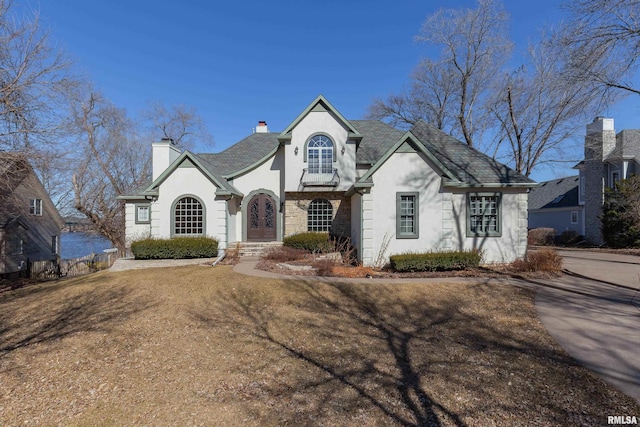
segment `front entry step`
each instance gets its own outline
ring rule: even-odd
[[[242,242],[232,243],[229,247],[229,251],[237,251],[240,257],[258,257],[263,255],[266,250],[274,247],[278,247],[282,246],[282,242],[276,241],[272,241],[268,242]]]

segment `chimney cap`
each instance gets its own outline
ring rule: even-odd
[[[258,125],[255,130],[256,133],[268,133],[267,121],[261,120],[259,122],[258,120]]]
[[[162,142],[168,143],[166,142],[173,144],[175,144],[175,140],[174,142],[173,138],[167,137],[162,137],[161,139],[161,143]]]

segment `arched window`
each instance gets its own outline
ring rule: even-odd
[[[197,199],[193,197],[183,197],[176,202],[174,210],[174,235],[199,235],[204,234],[204,210],[201,202]]]
[[[307,146],[308,173],[313,174],[328,174],[333,172],[333,143],[331,139],[324,135],[317,135],[310,139]]]
[[[333,214],[333,209],[331,203],[325,199],[315,199],[309,204],[308,211],[308,231],[323,232],[329,232],[331,229]]]

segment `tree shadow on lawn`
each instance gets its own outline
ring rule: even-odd
[[[206,307],[192,314],[206,328],[230,328],[236,331],[238,370],[247,372],[262,385],[262,394],[254,395],[254,406],[246,406],[256,418],[277,417],[276,423],[382,424],[417,425],[473,425],[491,420],[520,423],[533,417],[544,424],[602,423],[606,413],[615,413],[614,404],[603,406],[605,387],[557,346],[536,319],[531,291],[507,286],[446,284],[425,288],[418,285],[362,285],[300,279],[285,281],[286,296],[268,296],[268,291],[248,287],[222,292]],[[242,348],[262,343],[259,356],[244,356]]]
[[[104,279],[97,277],[91,278],[72,279],[26,287],[0,297],[0,359],[18,349],[45,342],[53,342],[70,335],[82,332],[110,332],[115,325],[122,322],[131,315],[149,308],[149,304],[141,298],[132,297],[132,290],[124,284],[104,286]]]

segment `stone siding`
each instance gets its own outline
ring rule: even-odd
[[[284,237],[303,232],[307,232],[308,208],[311,201],[318,198],[326,199],[332,204],[333,214],[331,234],[335,235],[350,236],[351,226],[351,203],[350,198],[331,192],[306,192],[302,193],[286,193],[284,207]]]

